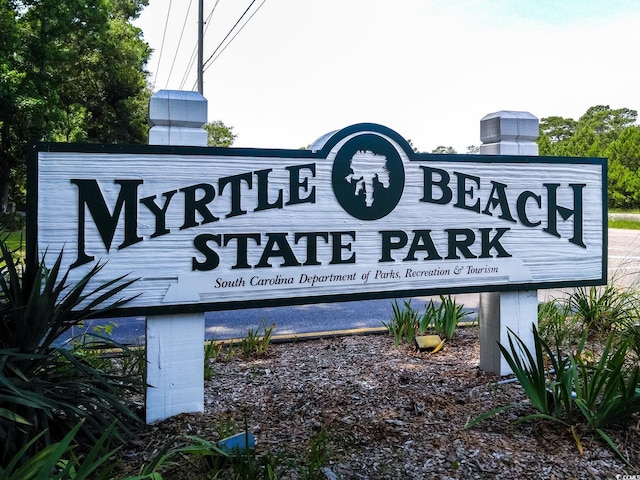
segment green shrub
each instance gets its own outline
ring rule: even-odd
[[[445,339],[450,340],[453,336],[458,324],[471,314],[463,310],[463,305],[457,304],[455,300],[449,295],[445,296],[441,295],[440,298],[441,302],[433,318],[433,323],[436,333],[443,336]]]
[[[521,339],[510,330],[508,336],[508,348],[499,343],[500,350],[509,366],[519,382],[534,408],[542,415],[551,415],[555,413],[554,417],[560,418],[561,411],[558,407],[561,403],[562,395],[554,395],[553,392],[559,392],[560,388],[549,389],[550,377],[548,379],[548,359],[554,359],[549,346],[543,341],[534,325],[533,329],[534,351],[530,351]]]
[[[558,300],[551,301],[540,303],[538,307],[538,329],[541,337],[546,342],[550,344],[554,344],[559,347],[569,348],[579,342],[583,333],[583,326],[581,320],[572,314],[569,304],[566,301]]]
[[[110,425],[86,454],[77,454],[77,446],[73,442],[83,424],[79,422],[59,441],[45,446],[40,450],[29,454],[33,447],[46,432],[41,432],[20,448],[8,462],[6,468],[0,467],[0,479],[5,480],[82,480],[89,479],[98,480],[115,478],[113,475],[116,465],[111,459],[118,449],[109,450],[108,441],[113,436],[114,424]]]
[[[296,469],[303,479],[314,479],[323,480],[327,478],[322,469],[330,461],[331,453],[329,446],[329,441],[326,433],[324,429],[320,429],[317,434],[310,438],[308,442],[306,461],[304,465],[298,465]]]
[[[204,350],[204,379],[208,381],[213,377],[214,372],[211,364],[219,355],[222,348],[222,343],[219,344],[213,341],[205,343]]]
[[[628,347],[627,354],[633,355],[636,363],[640,363],[640,318],[637,314],[636,316],[630,317],[624,320],[620,328],[619,334],[620,337],[624,338]]]
[[[593,361],[591,356],[585,356],[578,353],[571,356],[574,363],[576,372],[574,386],[576,393],[576,403],[584,417],[588,426],[597,430],[627,419],[633,414],[640,411],[640,366],[636,363],[630,366],[627,361],[627,342],[617,342],[615,333],[610,335],[605,344],[604,349],[597,362]]]
[[[311,480],[327,479],[322,469],[329,461],[332,453],[325,429],[321,429],[307,440],[303,454],[290,452],[280,453],[263,452],[258,453],[248,445],[248,435],[245,448],[229,451],[220,447],[218,443],[199,436],[184,436],[174,439],[159,450],[149,463],[142,467],[138,476],[128,477],[123,480],[161,480],[165,474],[171,478],[185,478],[185,464],[189,465],[189,478],[216,479],[221,478],[244,479],[262,479],[295,478]],[[232,420],[218,428],[221,438],[233,435],[237,432],[237,427]],[[248,431],[246,419],[244,432]]]
[[[423,315],[418,318],[418,333],[421,335],[425,334],[429,328],[430,328],[438,322],[437,318],[436,318],[439,314],[439,308],[435,306],[433,300],[430,300],[428,304],[425,307],[425,311]]]
[[[412,342],[418,330],[420,322],[420,315],[411,305],[411,300],[405,300],[403,303],[404,307],[399,306],[397,299],[392,303],[393,316],[388,323],[382,322],[384,326],[394,338],[394,343],[397,348],[403,341],[408,343]]]
[[[9,231],[13,232],[20,231],[24,228],[25,224],[25,216],[17,213],[0,212],[0,224],[5,231]]]

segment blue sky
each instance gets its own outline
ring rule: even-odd
[[[468,145],[479,145],[479,121],[484,115],[501,110],[524,110],[540,118],[553,115],[577,118],[593,105],[604,104],[616,108],[640,109],[640,67],[637,52],[640,47],[640,1],[630,0],[360,0],[256,0],[249,13],[259,10],[221,55],[207,67],[204,78],[204,95],[209,101],[209,120],[221,120],[239,134],[235,145],[264,148],[301,148],[327,132],[361,122],[375,122],[391,127],[423,151],[430,151],[440,145],[452,146],[464,154]],[[156,89],[194,89],[195,68],[187,69],[196,41],[197,0],[193,0],[187,16],[188,0],[173,0],[163,48],[162,41],[170,0],[152,0],[136,23],[155,52],[148,66]],[[219,0],[209,23],[205,39],[205,59],[209,57],[252,0]],[[217,0],[204,0],[205,17],[211,11]]]
[[[608,19],[631,12],[640,12],[640,6],[636,0],[602,0],[598,1],[590,0],[496,0],[492,2],[472,2],[478,5],[485,6],[490,5],[490,9],[500,15],[501,11],[505,15],[522,19],[527,22],[531,21],[544,23],[559,26],[585,22],[583,21]]]

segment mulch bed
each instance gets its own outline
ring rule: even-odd
[[[322,431],[328,442],[329,459],[323,468],[327,478],[362,479],[494,478],[499,479],[612,479],[619,475],[640,475],[640,416],[635,416],[630,424],[606,430],[633,467],[626,465],[595,432],[578,430],[583,449],[581,454],[569,429],[557,423],[542,421],[514,424],[514,420],[534,411],[526,404],[495,416],[472,428],[464,429],[468,421],[495,407],[526,400],[518,383],[499,384],[500,378],[479,370],[478,327],[458,329],[454,337],[437,353],[420,352],[410,345],[395,346],[390,335],[350,336],[271,345],[266,357],[254,359],[233,358],[214,362],[214,377],[205,384],[205,412],[201,414],[184,414],[144,428],[126,448],[127,468],[132,475],[164,445],[176,444],[182,435],[195,435],[213,441],[219,440],[221,427],[233,422],[242,429],[246,424],[257,440],[256,455],[268,452],[306,461],[311,440]],[[194,478],[184,471],[166,472],[165,478]],[[300,478],[290,470],[283,478]]]

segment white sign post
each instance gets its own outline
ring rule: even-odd
[[[524,290],[512,292],[485,292],[480,294],[479,314],[480,334],[480,369],[503,376],[512,373],[511,369],[501,353],[498,344],[508,345],[509,330],[519,337],[530,350],[534,351],[533,333],[532,326],[537,324],[537,315],[538,305],[537,290]],[[480,154],[493,155],[538,155],[538,147],[534,140],[538,137],[538,119],[527,112],[501,111],[485,116],[481,121],[481,141]]]
[[[40,144],[33,151],[28,171],[30,190],[30,252],[64,251],[62,268],[69,268],[69,282],[81,277],[96,261],[108,262],[95,278],[97,284],[127,274],[141,279],[126,290],[133,299],[113,315],[145,315],[148,319],[147,342],[149,367],[148,422],[186,411],[201,411],[203,403],[203,312],[258,307],[477,292],[512,292],[500,295],[500,314],[521,310],[531,313],[536,289],[606,284],[606,159],[540,157],[518,150],[509,154],[445,155],[416,153],[402,136],[383,125],[357,124],[323,136],[308,150],[184,147],[182,138],[206,137],[200,128],[207,114],[191,119],[190,110],[202,107],[202,99],[184,98],[181,92],[157,99],[169,118],[155,114],[153,99],[151,142],[171,145],[128,146]],[[485,330],[498,324],[481,320],[482,337],[494,343],[506,322],[490,338]],[[518,322],[517,334],[532,326],[525,314]],[[491,360],[486,368],[501,374],[502,368]],[[489,312],[496,309],[483,300],[483,308]],[[482,356],[497,351],[483,346]],[[524,134],[518,129],[513,137],[519,141]]]
[[[205,327],[204,312],[148,316],[146,320],[146,422],[150,423],[168,418],[181,413],[204,412],[204,337]],[[207,101],[202,95],[196,92],[161,90],[151,98],[149,108],[149,121],[152,126],[149,132],[149,145],[207,146],[207,132],[201,128],[207,121]],[[162,265],[158,265],[158,270],[162,270]]]

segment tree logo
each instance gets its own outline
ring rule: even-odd
[[[392,144],[380,136],[371,134],[365,134],[349,139],[338,152],[334,161],[332,173],[332,184],[334,193],[339,203],[345,211],[354,217],[363,220],[377,220],[389,214],[396,207],[403,193],[405,178],[404,169],[401,157]]]

